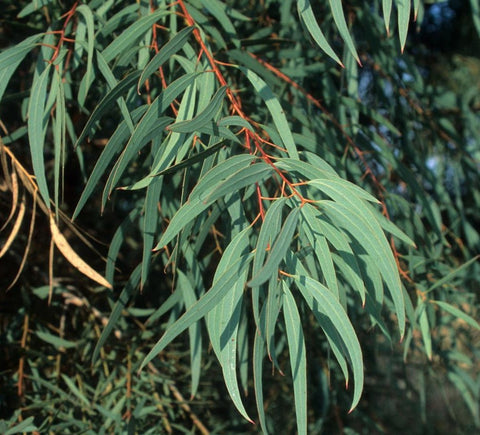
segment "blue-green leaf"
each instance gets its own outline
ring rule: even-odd
[[[324,35],[315,18],[312,7],[309,0],[297,0],[297,7],[298,13],[310,34],[320,48],[325,51],[325,53],[342,66],[344,66],[330,45]]]
[[[264,265],[248,284],[251,287],[256,287],[262,284],[278,273],[278,267],[283,259],[292,242],[292,239],[297,225],[300,209],[299,207],[295,207],[289,214],[271,249],[268,257]]]
[[[398,11],[398,30],[401,49],[402,54],[404,49],[408,32],[411,12],[411,0],[396,0],[396,3]]]
[[[50,207],[50,200],[45,171],[44,156],[44,146],[46,129],[48,122],[48,117],[45,116],[47,88],[51,64],[48,64],[40,76],[35,76],[33,81],[29,107],[28,130],[28,136],[30,144],[30,149],[33,169],[42,198],[46,206]]]
[[[140,74],[140,71],[136,71],[128,75],[114,86],[96,106],[80,135],[77,141],[76,146],[82,143],[86,136],[90,134],[93,129],[96,122],[105,114],[106,114],[109,108],[125,91],[129,89],[138,78]]]
[[[340,304],[329,290],[317,281],[307,276],[296,276],[295,281],[310,308],[316,313],[316,317],[325,333],[348,358],[352,368],[354,380],[354,391],[351,409],[352,411],[359,402],[364,382],[363,365],[361,348],[356,334],[346,313]]]
[[[169,14],[170,12],[162,8],[160,8],[151,14],[143,17],[136,21],[126,29],[107,46],[102,53],[106,62],[110,62],[112,60],[118,55],[124,52],[147,32],[160,18]]]
[[[11,77],[19,65],[25,57],[36,45],[37,40],[44,35],[38,34],[26,38],[16,45],[1,52],[0,55],[0,102]]]
[[[184,46],[193,31],[193,27],[187,27],[176,34],[166,43],[150,61],[143,70],[138,82],[137,90],[141,89],[140,88],[145,82],[164,62],[168,60]]]
[[[195,322],[189,327],[190,351],[191,387],[191,399],[195,396],[198,388],[200,377],[201,367],[202,345],[201,326],[199,322]],[[185,304],[186,310],[188,310],[194,305],[197,300],[194,290],[189,280],[182,271],[177,269],[177,287],[182,293]]]
[[[330,6],[332,11],[333,17],[338,29],[340,34],[344,40],[350,52],[361,66],[361,63],[349,30],[346,22],[342,4],[342,0],[329,0]]]
[[[225,271],[215,284],[183,315],[173,324],[167,330],[161,338],[146,356],[141,365],[140,370],[154,358],[174,339],[192,324],[202,318],[218,304],[221,300],[231,289],[237,280],[239,275],[246,271],[250,263],[253,258],[253,254],[245,254],[228,266]]]
[[[272,117],[273,122],[290,157],[294,159],[299,159],[298,153],[294,139],[284,111],[280,104],[280,103],[270,88],[257,74],[250,70],[242,67],[239,68],[249,80],[255,88],[257,92],[264,101]]]
[[[88,5],[82,4],[77,7],[76,10],[78,13],[82,14],[86,24],[87,30],[87,66],[86,70],[85,75],[81,82],[78,95],[78,99],[80,106],[83,106],[90,86],[93,81],[92,73],[93,69],[92,64],[93,66],[94,42],[94,20],[92,12]]]
[[[480,326],[478,322],[470,316],[463,311],[445,302],[440,301],[436,300],[431,300],[430,302],[434,303],[440,307],[443,310],[463,321],[475,329],[480,330]]]
[[[306,352],[301,320],[294,297],[284,281],[282,282],[284,295],[283,302],[283,310],[286,328],[290,358],[290,362],[293,381],[297,429],[299,435],[307,433],[307,390],[306,367]]]
[[[95,347],[92,358],[92,365],[96,361],[100,353],[100,349],[102,348],[112,331],[121,315],[123,310],[130,299],[134,295],[137,290],[141,275],[141,263],[134,270],[131,274],[125,286],[121,292],[113,308],[107,323]]]
[[[224,86],[217,91],[210,102],[204,110],[192,119],[183,121],[177,122],[173,124],[169,127],[169,130],[180,133],[189,133],[197,131],[207,124],[211,120],[213,119],[220,109],[222,105],[227,88],[228,87]]]

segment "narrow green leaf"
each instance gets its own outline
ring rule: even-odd
[[[419,299],[419,302],[416,309],[419,327],[422,337],[425,348],[425,352],[429,360],[432,360],[432,338],[428,319],[427,310],[427,306],[424,302]]]
[[[252,84],[260,96],[264,101],[272,117],[273,122],[290,157],[299,160],[298,152],[284,111],[279,101],[267,84],[254,72],[240,66],[239,68]]]
[[[339,268],[344,277],[353,289],[359,293],[362,301],[366,298],[366,291],[361,272],[357,259],[350,245],[350,241],[344,232],[333,225],[327,217],[319,213],[319,211],[309,204],[305,204],[303,208],[312,208],[313,213],[316,217],[315,224],[319,226],[318,230],[324,235],[335,250],[336,255],[332,255],[335,265]]]
[[[345,42],[349,50],[352,55],[356,60],[359,65],[362,65],[357,52],[349,30],[346,22],[342,4],[342,0],[329,0],[330,5],[334,20],[336,24],[340,34]]]
[[[198,387],[200,378],[202,349],[202,341],[200,323],[196,322],[189,327],[190,351],[191,386],[191,398],[195,397]],[[194,305],[197,300],[194,290],[189,280],[183,272],[177,269],[177,289],[181,290],[187,311]]]
[[[423,8],[423,5],[421,4],[421,0],[413,0],[414,6],[414,20],[416,21],[418,17],[418,15],[420,8]],[[420,20],[420,24],[422,22],[421,18]]]
[[[328,288],[339,298],[339,292],[337,280],[332,257],[327,242],[317,218],[317,214],[312,206],[308,207],[303,206],[301,210],[302,218],[302,226],[304,229],[308,240],[313,249],[325,279]],[[361,302],[365,302],[363,298]]]
[[[408,245],[412,247],[416,248],[416,246],[412,239],[409,237],[401,230],[390,220],[386,218],[383,214],[376,210],[371,210],[375,213],[375,217],[384,230],[391,234]]]
[[[91,10],[88,5],[82,4],[77,7],[76,11],[82,15],[85,21],[87,30],[87,66],[84,78],[82,79],[78,95],[78,99],[80,106],[84,105],[86,97],[88,93],[89,87],[93,81],[92,73],[93,69],[93,60],[95,36],[94,33],[94,21],[93,14]]]
[[[236,29],[226,12],[227,8],[230,9],[230,6],[218,0],[201,0],[201,2],[206,9],[215,17],[220,25],[224,29],[225,33],[229,36],[235,46],[238,48],[240,47],[240,42],[237,34]]]
[[[115,264],[122,245],[126,240],[127,236],[126,236],[128,229],[132,227],[134,222],[138,216],[140,212],[139,208],[134,208],[127,216],[118,227],[113,236],[110,242],[107,257],[107,262],[105,272],[105,277],[108,282],[113,285],[114,281]]]
[[[254,337],[253,360],[253,369],[254,385],[255,395],[260,424],[262,430],[265,435],[268,434],[265,415],[263,393],[263,362],[265,351],[265,343],[260,333],[256,332]]]
[[[385,26],[388,36],[390,33],[390,22],[392,6],[393,1],[391,0],[382,0],[382,6]]]
[[[49,334],[51,333],[38,331],[37,330],[36,334],[40,339],[48,343],[53,345],[56,349],[65,348],[65,349],[72,348],[73,348],[79,345],[78,344],[74,342],[64,339],[55,335]]]
[[[307,434],[307,390],[306,367],[306,352],[302,324],[294,298],[284,281],[282,282],[284,295],[283,302],[283,311],[287,334],[294,391],[294,396],[297,427],[297,431],[298,435]]]
[[[260,285],[269,280],[271,276],[275,275],[276,276],[278,272],[278,266],[283,259],[292,242],[292,239],[297,225],[300,209],[299,207],[295,207],[289,214],[271,249],[268,257],[265,263],[261,269],[252,279],[248,284],[251,287],[255,287]]]
[[[14,426],[7,429],[4,433],[4,435],[14,435],[14,434],[30,432],[38,431],[39,429],[34,423],[34,418],[35,417],[31,416],[20,422]],[[0,421],[1,424],[3,422],[1,421]]]
[[[147,279],[149,270],[155,236],[157,228],[159,214],[158,209],[158,204],[163,184],[163,178],[158,177],[148,186],[146,194],[144,209],[143,242],[142,270],[140,288],[142,288]]]
[[[339,64],[343,67],[342,63],[328,42],[323,33],[317,22],[315,17],[309,0],[297,0],[297,9],[300,17],[312,37],[319,47],[329,56]]]
[[[32,88],[28,112],[28,136],[30,144],[30,149],[33,169],[42,198],[46,206],[50,207],[50,200],[45,171],[44,156],[44,147],[46,128],[48,123],[48,119],[45,115],[46,96],[51,64],[48,64],[40,76],[35,76],[32,84]]]
[[[478,35],[480,38],[480,0],[470,0],[470,4],[472,13],[472,19]],[[0,93],[0,99],[1,97],[1,91]]]
[[[231,398],[234,404],[244,418],[252,422],[246,411],[242,402],[238,385],[236,369],[237,365],[237,336],[242,304],[243,293],[247,271],[245,271],[237,277],[237,280],[230,290],[208,314],[207,319],[212,346],[221,364],[224,380]],[[240,237],[245,240],[249,240],[241,232]]]
[[[133,84],[138,78],[140,74],[140,71],[136,71],[126,76],[123,80],[122,80],[112,89],[102,99],[96,106],[80,135],[75,146],[81,144],[87,135],[91,134],[95,124],[101,117],[107,113],[110,107],[126,90],[130,89]]]
[[[218,121],[218,126],[221,127],[225,126],[226,127],[233,125],[248,129],[248,130],[253,132],[255,131],[251,124],[248,121],[241,117],[236,115],[234,116],[228,116],[223,118]]]
[[[352,234],[368,252],[372,260],[378,265],[394,303],[402,338],[405,330],[405,307],[398,269],[390,247],[381,227],[370,210],[367,203],[345,191],[342,183],[320,180],[314,180],[310,184],[319,188],[337,202],[322,201],[322,208],[326,209],[332,216],[333,222],[341,222],[344,228]]]
[[[281,373],[281,369],[276,355],[275,336],[275,330],[277,325],[278,319],[282,305],[282,298],[281,283],[276,275],[270,278],[268,285],[268,290],[266,300],[264,304],[265,312],[264,318],[259,325],[259,329],[262,334],[265,337],[267,346],[267,351],[269,358],[272,362],[274,367]]]
[[[150,140],[161,135],[165,128],[172,123],[172,118],[166,117],[162,117],[158,118],[157,104],[152,104],[137,125],[115,165],[106,183],[105,190],[109,196],[120,180],[127,167],[132,160]]]
[[[319,321],[322,328],[327,336],[345,353],[349,360],[352,368],[354,380],[354,391],[352,403],[350,411],[354,409],[358,403],[363,389],[364,380],[362,354],[360,345],[357,336],[345,311],[330,291],[317,281],[307,276],[298,276],[294,278],[299,289],[311,308],[318,312],[316,316]]]
[[[204,200],[205,202],[210,203],[217,199],[246,187],[254,185],[260,182],[267,177],[273,172],[273,168],[262,161],[259,161],[234,173],[221,183],[211,192],[207,196],[200,195],[200,199]]]
[[[160,8],[151,14],[143,17],[139,19],[122,32],[120,36],[116,37],[102,52],[104,58],[107,63],[114,59],[118,55],[125,52],[128,48],[141,38],[148,30],[151,30],[152,26],[162,17],[168,15],[170,12],[162,8]]]
[[[460,371],[456,367],[453,371],[448,371],[447,376],[450,381],[458,390],[471,413],[474,419],[476,427],[480,427],[480,421],[478,411],[478,393],[473,398],[471,391],[467,388],[471,385],[478,385],[478,381],[476,382],[472,379],[465,379],[465,376],[461,376],[458,372]]]
[[[197,153],[186,159],[159,172],[151,177],[156,177],[177,172],[182,169],[186,168],[191,167],[196,163],[202,162],[208,157],[217,152],[221,148],[225,145],[225,141],[222,140],[200,152]],[[130,188],[133,189],[133,186]]]
[[[240,154],[229,158],[221,162],[208,171],[199,181],[192,191],[188,200],[192,201],[201,197],[204,198],[209,195],[214,188],[229,177],[240,170],[249,166],[256,160],[256,157],[248,154]]]
[[[464,271],[470,266],[476,262],[480,257],[479,254],[468,261],[452,271],[445,276],[441,279],[435,282],[432,286],[427,289],[427,292],[430,292],[435,289],[443,285],[448,282],[454,278],[459,274]]]
[[[146,81],[164,62],[168,60],[184,46],[193,31],[193,27],[187,27],[176,34],[164,45],[161,48],[155,56],[154,56],[143,70],[138,82],[137,89],[139,93],[141,87]]]
[[[111,91],[117,86],[118,82],[113,72],[104,58],[100,52],[96,50],[97,65],[98,69],[101,73],[106,81]],[[131,132],[133,131],[133,123],[130,116],[130,111],[126,104],[125,100],[121,95],[116,101],[121,111],[122,115],[128,126]]]
[[[252,269],[252,276],[256,276],[263,266],[265,258],[280,230],[281,226],[283,208],[287,201],[287,198],[279,198],[273,202],[268,209],[259,233],[255,250],[255,256]],[[253,312],[256,325],[259,327],[260,312],[259,299],[259,287],[255,285],[252,289],[252,298]]]
[[[1,52],[0,55],[0,101],[1,101],[10,79],[19,65],[25,57],[32,49],[36,47],[36,42],[44,35],[38,34],[26,38],[16,45]]]
[[[249,332],[248,317],[247,312],[246,305],[245,302],[242,306],[242,311],[240,315],[240,322],[238,330],[237,341],[237,346],[239,370],[240,380],[241,386],[243,389],[244,395],[248,395],[249,375],[249,369],[250,361],[249,357],[250,349]]]
[[[223,162],[205,174],[198,184],[193,190],[188,200],[175,214],[154,250],[160,249],[169,243],[187,224],[210,206],[220,196],[216,195],[210,195],[221,182],[223,177],[229,175],[238,168],[245,167],[249,167],[249,163],[256,157],[248,155],[239,155],[231,158]],[[209,195],[208,201],[203,199]],[[241,188],[237,186],[236,191]]]
[[[316,159],[315,164],[303,161],[287,158],[280,158],[274,163],[277,168],[286,170],[290,173],[294,173],[300,179],[314,180],[315,179],[339,179],[339,177],[331,167],[324,161],[320,158]],[[363,189],[357,188],[363,191]]]
[[[398,30],[401,49],[402,53],[403,53],[406,42],[409,26],[411,11],[411,0],[396,0],[396,4],[398,12]]]
[[[77,397],[86,407],[90,408],[91,405],[90,402],[69,377],[64,374],[61,374],[63,380],[66,384],[75,397]]]
[[[134,295],[137,290],[141,275],[141,264],[139,264],[131,274],[125,286],[121,292],[113,308],[107,323],[99,338],[94,350],[92,357],[92,364],[95,363],[100,353],[100,349],[102,348],[112,331],[121,315],[123,310],[130,299]]]
[[[376,228],[369,225],[367,219],[360,211],[350,208],[347,205],[336,202],[326,201],[322,203],[322,208],[326,210],[332,221],[341,226],[353,236],[368,253],[368,255],[365,260],[373,263],[380,271],[388,289],[395,306],[395,310],[398,320],[401,338],[405,331],[405,306],[398,270],[392,252],[384,235],[381,229]]]
[[[345,355],[347,355],[347,351],[344,347],[343,341],[339,335],[337,330],[333,328],[329,328],[326,337],[331,348],[344,376],[347,387],[349,382],[349,377],[348,364]],[[309,274],[297,256],[291,252],[287,253],[286,262],[288,270],[294,271],[296,276],[308,276]],[[317,302],[304,287],[299,287],[299,288],[308,306],[321,326],[323,320],[321,313],[318,309]],[[302,285],[302,281],[296,283],[297,287]]]
[[[437,304],[440,308],[458,318],[462,320],[469,325],[474,328],[480,330],[480,326],[478,322],[470,316],[461,310],[445,302],[440,301],[436,300],[431,300],[430,302]]]
[[[230,265],[214,285],[183,315],[172,325],[168,329],[147,355],[141,365],[140,370],[154,358],[174,339],[192,324],[202,318],[216,305],[220,302],[223,297],[227,294],[238,279],[238,276],[248,268],[250,263],[253,258],[253,254],[246,254],[241,257]]]
[[[75,208],[72,219],[76,218],[95,189],[104,173],[116,154],[120,152],[122,147],[127,140],[129,136],[130,131],[125,121],[122,121],[111,136],[95,165],[92,171],[85,187]],[[131,115],[133,122],[137,122],[148,108],[147,104],[132,111]]]
[[[18,14],[17,17],[20,18],[24,18],[37,10],[50,4],[54,0],[32,0],[25,6],[23,8]]]
[[[54,194],[55,212],[58,218],[58,207],[60,203],[60,183],[63,187],[63,177],[65,161],[65,144],[66,139],[65,135],[66,121],[66,112],[64,86],[62,79],[61,67],[54,70],[52,82],[51,86],[57,88],[56,92],[55,115],[52,121],[53,127],[54,157]]]
[[[208,105],[204,110],[192,119],[184,121],[177,122],[173,124],[169,127],[169,130],[180,133],[189,133],[194,132],[202,128],[208,122],[213,119],[220,109],[221,107],[228,87],[224,86],[217,90],[217,91]]]

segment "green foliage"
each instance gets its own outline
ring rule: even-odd
[[[341,1],[224,2],[216,0],[63,3],[55,1],[10,3],[9,25],[17,14],[25,28],[23,38],[0,52],[0,107],[3,190],[11,209],[2,230],[7,234],[0,256],[11,256],[20,273],[24,267],[34,272],[14,275],[11,293],[19,295],[4,339],[19,343],[19,354],[8,355],[8,374],[14,373],[19,412],[2,415],[5,433],[33,430],[54,433],[142,433],[206,431],[205,424],[222,433],[248,430],[239,416],[250,422],[257,420],[249,390],[253,390],[261,431],[332,431],[340,420],[353,431],[366,421],[371,430],[382,411],[370,409],[368,399],[380,382],[368,383],[373,376],[400,379],[396,371],[407,360],[423,366],[415,373],[424,387],[412,387],[414,376],[391,386],[394,402],[402,402],[406,388],[419,398],[421,424],[428,426],[427,387],[441,366],[468,411],[461,424],[467,429],[480,426],[480,380],[475,337],[480,238],[478,228],[480,133],[478,120],[479,87],[468,78],[478,77],[477,60],[454,65],[459,81],[455,88],[423,60],[421,48],[409,51],[408,37],[412,20],[425,12],[419,0]],[[37,243],[33,236],[38,215],[36,206],[50,223],[51,236]],[[93,249],[107,250],[105,279],[98,274],[102,256],[84,251],[78,240]],[[280,387],[293,416],[270,404]],[[192,403],[185,401],[177,385],[189,378]],[[273,371],[288,375],[274,381],[263,371],[266,354]],[[106,249],[85,237],[79,223],[97,238],[110,240]],[[474,27],[480,22],[478,2],[470,1]],[[20,230],[27,214],[31,216],[28,235]],[[222,403],[227,393],[238,414]],[[227,392],[216,384],[221,372]],[[393,363],[386,364],[380,359],[393,354]],[[62,255],[53,263],[54,245]],[[188,344],[178,342],[188,330]],[[34,306],[55,314],[35,313]],[[338,409],[352,413],[339,417]]]

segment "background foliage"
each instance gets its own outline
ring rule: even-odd
[[[0,81],[2,261],[2,356],[0,406],[1,432],[84,433],[239,433],[244,432],[321,433],[395,433],[407,429],[416,433],[470,433],[480,426],[477,304],[480,184],[479,61],[480,7],[479,1],[438,3],[419,1],[222,1],[217,0],[70,2],[39,0],[6,3],[1,24]]]

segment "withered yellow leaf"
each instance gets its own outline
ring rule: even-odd
[[[73,249],[60,231],[55,222],[54,214],[50,213],[50,227],[54,243],[65,258],[76,268],[83,274],[99,284],[111,289],[113,287],[108,281],[85,262]]]
[[[0,258],[6,253],[16,237],[21,226],[25,212],[26,206],[26,201],[25,194],[23,194],[19,209],[19,211],[12,230],[0,252]]]

